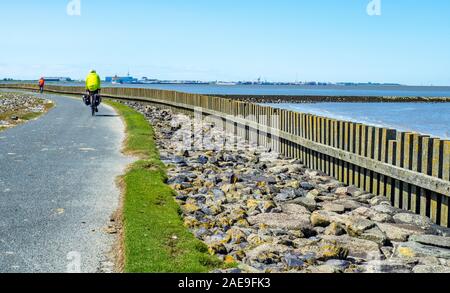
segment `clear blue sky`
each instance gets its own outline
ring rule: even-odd
[[[65,9],[70,0],[4,0],[0,5],[0,24],[2,31],[0,42],[0,77],[37,78],[41,75],[83,78],[91,67],[97,69],[101,75],[126,74],[128,68],[133,75],[167,79],[236,80],[255,80],[260,76],[270,81],[318,80],[322,81],[393,82],[421,85],[450,85],[450,0],[382,0],[381,16],[367,16],[366,7],[370,0],[142,0],[81,0],[81,16],[68,16]]]

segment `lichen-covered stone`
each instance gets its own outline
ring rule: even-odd
[[[343,226],[342,225],[335,222],[333,222],[327,227],[323,234],[326,235],[336,236],[340,236],[346,234],[346,232]]]
[[[410,258],[415,257],[429,257],[429,256],[446,259],[450,259],[450,249],[442,248],[431,246],[425,245],[415,242],[405,242],[400,244],[395,252],[398,256]]]

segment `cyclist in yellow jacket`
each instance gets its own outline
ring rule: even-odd
[[[99,93],[101,89],[101,80],[99,76],[95,70],[91,70],[86,78],[86,84],[87,98],[85,95],[85,101],[86,105],[90,105],[91,102],[89,97],[96,97],[95,102],[96,108],[96,112],[98,112],[97,108],[101,101],[101,99],[99,95]]]
[[[87,77],[86,78],[86,89],[91,92],[99,91],[101,87],[101,81],[99,76],[96,72],[95,70],[91,70]]]

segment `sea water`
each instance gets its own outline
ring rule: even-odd
[[[270,106],[304,113],[308,113],[335,119],[363,123],[375,126],[393,128],[402,131],[410,131],[441,138],[442,139],[450,139],[450,103],[334,103],[294,104],[286,103],[284,104],[265,104]]]

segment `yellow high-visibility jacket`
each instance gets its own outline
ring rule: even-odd
[[[90,91],[95,91],[100,89],[101,85],[101,81],[99,75],[95,72],[90,72],[86,78],[86,89]]]

